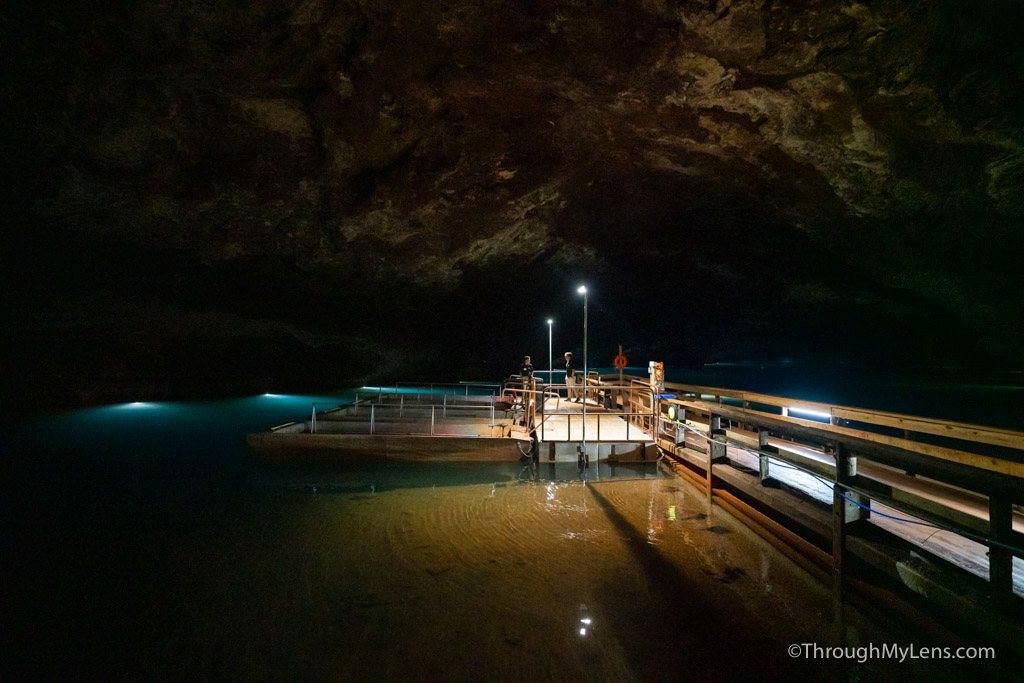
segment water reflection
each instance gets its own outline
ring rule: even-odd
[[[589,610],[586,604],[580,604],[579,609],[579,632],[580,636],[586,636],[591,629],[592,621],[591,617],[589,615]]]
[[[359,680],[760,680],[837,677],[785,656],[785,643],[821,641],[830,594],[739,524],[723,517],[713,524],[702,511],[703,497],[682,480],[661,475],[653,464],[605,465],[580,469],[573,463],[437,464],[391,463],[306,469],[254,467],[240,492],[176,506],[113,498],[100,517],[88,501],[53,495],[25,497],[24,505],[49,514],[27,517],[16,539],[32,539],[16,553],[27,564],[11,577],[15,649],[21,666],[38,678],[218,679]],[[37,638],[40,624],[59,624],[58,637]]]
[[[442,462],[424,463],[412,461],[383,460],[378,462],[341,462],[324,465],[290,466],[253,464],[249,477],[249,484],[258,488],[296,490],[315,490],[320,493],[355,493],[368,490],[371,485],[378,491],[405,489],[451,487],[491,484],[490,497],[505,486],[540,484],[545,486],[549,500],[554,501],[559,485],[570,483],[582,484],[597,480],[598,465],[594,463],[582,468],[574,463],[534,463],[527,460],[505,463],[488,463]],[[612,465],[601,463],[602,480],[644,479],[665,476],[654,463],[632,463]]]

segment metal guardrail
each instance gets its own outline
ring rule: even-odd
[[[471,388],[484,389],[490,390],[487,395],[495,395],[500,392],[501,385],[496,383],[473,382],[467,381],[462,381],[455,383],[421,383],[399,382],[395,382],[395,394],[403,387],[408,388],[427,388],[430,393],[437,393],[436,389],[442,389],[442,393],[448,393],[443,391],[444,388],[456,388],[464,390],[464,395],[469,397]]]
[[[538,425],[540,432],[540,440],[546,443],[562,443],[576,441],[572,437],[572,423],[574,418],[580,418],[580,422],[584,417],[582,413],[555,413],[545,415]],[[614,418],[618,419],[639,417],[652,418],[651,412],[635,413],[626,413],[618,412],[614,413],[600,412],[594,412],[586,417],[596,419],[597,428],[596,437],[589,440],[597,443],[606,442],[618,442],[624,440],[617,438],[601,439],[601,418]],[[550,439],[546,437],[545,425],[549,418],[557,416],[567,416],[567,434],[565,439]],[[633,423],[631,419],[625,419],[626,429],[625,440],[630,441],[630,428]],[[641,426],[633,425],[633,429],[654,438]]]
[[[502,397],[508,397],[511,402],[518,401],[518,395],[531,396],[532,400],[523,403],[523,407],[526,412],[527,434],[533,434],[540,429],[540,439],[545,442],[555,442],[547,438],[546,424],[552,417],[563,416],[567,418],[567,438],[557,442],[568,442],[575,441],[572,437],[572,422],[577,418],[581,420],[580,435],[581,439],[586,440],[586,431],[587,417],[596,418],[597,438],[589,440],[596,442],[603,442],[601,435],[601,419],[613,418],[617,419],[626,418],[626,440],[629,440],[631,426],[645,433],[652,428],[634,425],[634,419],[647,421],[648,425],[653,425],[656,417],[656,402],[654,392],[649,385],[645,386],[592,383],[588,381],[586,385],[567,384],[547,385],[542,389],[504,388]],[[560,402],[562,390],[568,392],[581,392],[584,397],[595,392],[599,392],[599,397],[594,406],[600,408],[600,393],[626,394],[623,410],[614,412],[592,412],[588,415],[584,413],[544,409],[542,418],[536,422],[536,404],[538,399],[557,398]],[[641,403],[632,399],[638,394],[642,394],[649,402],[645,410],[635,411],[624,408]]]
[[[487,396],[493,399],[496,395],[496,390],[500,390],[501,385],[495,383],[473,382],[462,381],[457,383],[408,383],[396,382],[393,392],[390,387],[379,387],[376,391],[366,392],[355,391],[355,399],[351,403],[345,404],[330,402],[313,402],[310,424],[311,433],[316,433],[317,427],[317,405],[330,405],[335,406],[335,410],[340,409],[352,408],[355,414],[358,414],[360,407],[368,403],[371,407],[371,434],[375,417],[373,408],[374,402],[365,400],[367,396],[374,397],[381,403],[388,397],[399,396],[400,416],[404,410],[406,394],[401,392],[400,388],[412,389],[421,388],[426,389],[428,394],[437,394],[437,388],[457,388],[463,391],[455,392],[441,392],[443,416],[447,414],[447,410],[457,405],[448,405],[448,395],[452,396],[454,401],[456,396]],[[490,389],[487,394],[471,394],[470,389]],[[419,401],[417,396],[417,400],[414,404],[419,407],[427,407],[435,404],[425,404]],[[278,429],[288,425],[281,425]],[[465,406],[478,408],[478,406]],[[491,412],[493,417],[493,405]]]
[[[433,436],[438,435],[435,428],[438,418],[446,419],[449,411],[480,411],[483,407],[475,406],[436,404],[420,404],[409,405],[410,410],[424,411],[429,408],[429,427],[422,430],[415,430],[402,433],[412,435],[426,435]],[[407,416],[404,406],[388,406],[370,402],[369,407],[368,432],[363,432],[372,435],[378,434],[377,425],[378,418],[391,417],[387,412],[394,408],[398,408],[398,417],[405,419],[411,424],[426,422],[426,415]],[[491,404],[488,409],[489,417],[490,436],[494,436],[494,428],[508,426],[507,424],[496,422],[495,406]],[[317,423],[314,410],[314,416],[310,423],[311,433],[316,433]],[[357,408],[356,404],[341,405],[339,408]],[[445,434],[449,436],[475,436],[473,435],[463,435]],[[351,414],[356,417],[359,413],[356,411]]]

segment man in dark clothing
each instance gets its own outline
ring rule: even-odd
[[[571,352],[566,352],[564,355],[566,362],[566,384],[570,387],[576,384],[576,367],[573,361]],[[579,395],[577,390],[570,388],[567,391],[567,398],[573,401],[577,401]]]
[[[533,384],[532,377],[534,370],[534,366],[532,365],[530,356],[525,356],[519,372],[524,392],[521,405],[526,406],[529,401],[529,395],[526,393],[533,389]]]

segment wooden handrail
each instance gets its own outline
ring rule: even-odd
[[[924,433],[1024,450],[1024,433],[1010,430],[928,418],[850,408],[835,407],[832,414],[836,417],[849,420],[899,428],[914,432]]]
[[[824,413],[835,419],[843,419],[881,426],[903,429],[907,431],[934,435],[967,441],[1024,450],[1024,432],[980,425],[873,410],[782,397],[751,392],[676,383],[666,383],[666,390],[725,397],[745,403],[753,403],[787,408],[806,409]]]
[[[700,412],[720,414],[731,419],[754,422],[762,421],[787,426],[792,426],[798,430],[822,436],[846,437],[912,452],[947,461],[1019,478],[1024,478],[1024,463],[893,437],[835,425],[814,422],[778,415],[771,415],[758,411],[700,401],[670,399],[666,401]]]

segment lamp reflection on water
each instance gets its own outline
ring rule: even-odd
[[[591,625],[592,621],[589,615],[589,610],[586,604],[580,604],[579,611],[580,616],[579,621],[581,625],[579,629],[579,636],[587,636],[588,629]]]

